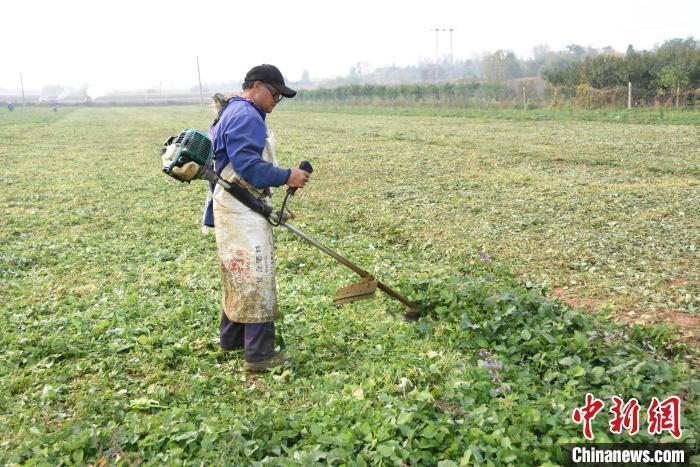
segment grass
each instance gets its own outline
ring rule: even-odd
[[[700,207],[700,127],[632,124],[623,125],[563,119],[559,121],[502,120],[482,111],[481,118],[441,118],[370,115],[360,118],[353,114],[301,113],[286,112],[276,116],[282,141],[289,141],[284,150],[318,160],[319,170],[332,176],[318,175],[309,195],[317,194],[324,208],[365,219],[363,235],[371,237],[381,233],[419,253],[422,258],[467,263],[475,261],[480,251],[566,299],[583,301],[634,320],[670,323],[680,313],[694,324],[700,304],[700,276],[698,251]],[[685,326],[689,338],[696,338],[691,326]],[[327,141],[322,147],[314,143],[320,139]]]
[[[452,107],[443,105],[424,104],[418,103],[411,105],[396,105],[380,101],[373,105],[341,102],[285,102],[285,105],[296,111],[308,111],[314,113],[335,113],[357,115],[365,115],[449,117],[496,120],[525,121],[588,121],[606,123],[665,124],[676,125],[700,125],[700,112],[692,108],[679,110],[647,107],[629,109],[586,109],[574,107],[546,107],[529,109],[525,111],[520,108],[505,107],[499,108]]]
[[[283,166],[309,159],[315,166],[313,182],[293,199],[298,225],[419,301],[431,314],[416,326],[400,322],[401,307],[385,298],[333,308],[331,293],[355,279],[346,270],[284,231],[278,231],[278,282],[283,318],[278,324],[283,344],[294,357],[291,367],[268,376],[245,375],[241,353],[222,353],[217,347],[219,288],[214,239],[198,233],[205,184],[180,185],[160,173],[158,150],[166,137],[186,127],[206,128],[211,117],[194,107],[91,109],[24,109],[0,114],[0,146],[3,222],[0,226],[0,378],[0,462],[38,464],[167,462],[309,464],[315,462],[366,464],[562,464],[561,443],[582,440],[581,429],[569,420],[587,390],[610,403],[610,396],[637,397],[645,409],[651,398],[683,394],[683,442],[698,443],[696,352],[678,344],[667,328],[622,328],[552,300],[555,291],[563,299],[591,299],[612,315],[697,317],[698,297],[698,126],[681,124],[594,122],[559,115],[542,121],[502,117],[487,112],[446,118],[423,113],[392,115],[383,109],[289,107],[270,116]],[[487,348],[504,366],[494,384],[478,352]],[[597,442],[632,439],[608,433],[603,413],[594,425]],[[633,440],[669,440],[642,434]]]

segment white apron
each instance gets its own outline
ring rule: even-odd
[[[278,316],[278,311],[274,262],[274,245],[272,227],[263,217],[241,203],[217,184],[213,194],[214,227],[221,274],[223,298],[223,309],[229,320],[241,323],[261,323],[275,320]],[[262,159],[277,166],[273,133],[268,130]],[[241,178],[233,171],[232,165],[227,163],[220,176],[228,181]]]

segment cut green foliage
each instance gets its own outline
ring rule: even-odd
[[[160,173],[159,148],[166,137],[188,127],[207,128],[210,116],[195,108],[21,109],[0,115],[2,174],[0,245],[0,464],[174,464],[527,465],[563,463],[561,443],[583,440],[581,427],[572,423],[570,414],[590,391],[607,404],[593,424],[596,442],[670,440],[670,436],[611,435],[607,426],[611,396],[636,397],[645,408],[653,397],[683,396],[682,442],[698,443],[700,385],[694,351],[679,344],[667,328],[622,327],[552,299],[551,290],[595,298],[613,309],[672,311],[694,318],[698,304],[698,127],[687,125],[637,125],[573,120],[515,121],[487,116],[455,117],[364,115],[287,110],[273,113],[268,120],[277,133],[279,161],[288,167],[308,158],[316,169],[311,183],[292,200],[296,224],[420,303],[428,315],[415,325],[401,322],[401,306],[384,297],[336,308],[330,304],[333,291],[356,280],[346,269],[284,230],[276,230],[278,285],[283,318],[278,323],[281,344],[293,358],[291,365],[262,376],[245,374],[242,353],[218,350],[219,282],[214,239],[198,233],[206,184],[181,185]]]

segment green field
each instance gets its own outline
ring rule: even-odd
[[[214,238],[198,231],[206,185],[181,185],[161,173],[158,151],[166,137],[188,127],[206,128],[212,116],[196,107],[19,109],[0,113],[1,206],[0,247],[0,463],[73,464],[77,463],[308,464],[547,465],[563,463],[561,444],[584,439],[570,416],[589,391],[607,403],[594,423],[595,441],[672,440],[669,435],[649,436],[644,427],[636,437],[608,433],[610,396],[639,399],[643,414],[652,397],[683,396],[682,441],[697,444],[700,432],[697,337],[700,302],[700,122],[698,112],[578,113],[563,111],[432,111],[428,109],[290,106],[285,104],[268,119],[278,138],[278,159],[287,166],[309,158],[315,169],[313,180],[293,201],[297,225],[420,302],[429,313],[419,324],[402,323],[400,306],[384,297],[335,308],[329,300],[335,290],[354,281],[354,275],[283,230],[276,231],[281,344],[294,359],[289,367],[267,376],[246,375],[242,354],[218,351],[219,277]],[[478,352],[487,350],[504,365],[493,382]],[[631,322],[663,324],[640,328]]]

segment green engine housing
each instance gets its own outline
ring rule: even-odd
[[[182,179],[172,172],[172,168],[180,167],[189,162],[194,162],[202,167],[210,167],[213,155],[212,144],[210,138],[206,134],[195,129],[185,129],[177,136],[171,136],[164,144],[164,148],[162,154],[166,155],[171,161],[163,167],[163,172],[181,181],[188,181]]]

